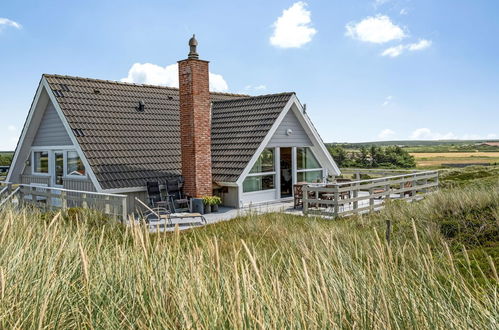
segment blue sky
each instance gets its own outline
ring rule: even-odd
[[[307,104],[308,112],[325,141],[361,141],[394,139],[499,138],[499,32],[499,1],[430,0],[270,1],[183,1],[151,0],[21,1],[1,1],[0,11],[0,150],[13,149],[25,119],[42,73],[55,73],[95,78],[176,85],[175,62],[187,56],[187,42],[192,33],[197,33],[200,57],[210,61],[212,88],[237,93],[263,94],[294,90],[303,104]]]

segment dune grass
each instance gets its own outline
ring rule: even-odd
[[[469,229],[471,219],[482,218],[492,236],[499,223],[499,187],[488,188],[456,189],[439,192],[418,203],[392,202],[380,213],[334,221],[300,217],[283,214],[254,215],[186,232],[152,235],[142,226],[125,228],[92,212],[71,212],[64,214],[43,214],[31,209],[16,210],[8,209],[0,212],[0,328],[42,328],[47,329],[78,328],[118,329],[129,328],[358,328],[392,329],[423,328],[445,329],[456,328],[497,329],[499,315],[497,259],[487,256],[479,261],[468,250],[483,246],[498,251],[490,237],[479,242],[468,242],[465,235],[446,236],[442,226],[445,221],[455,224],[457,234]],[[389,218],[393,224],[390,245],[385,240],[385,222]]]

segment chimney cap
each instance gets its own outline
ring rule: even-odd
[[[194,33],[192,37],[189,41],[190,53],[189,51],[188,58],[191,59],[199,59],[199,55],[197,52],[197,47],[198,43],[195,37],[195,35]]]

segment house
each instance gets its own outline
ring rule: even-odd
[[[497,142],[484,142],[477,144],[481,146],[486,146],[499,147],[499,141]]]
[[[199,59],[194,37],[189,41],[190,51],[187,59],[179,61],[179,88],[153,86],[67,76],[43,74],[14,155],[7,181],[14,183],[34,184],[82,191],[124,194],[128,195],[128,208],[131,213],[135,208],[135,197],[147,201],[146,182],[155,181],[165,184],[167,180],[183,176],[185,193],[194,197],[216,194],[222,197],[224,205],[238,208],[246,205],[280,200],[292,197],[292,185],[297,182],[323,182],[330,176],[338,176],[340,172],[294,92],[256,96],[209,92],[209,62]]]

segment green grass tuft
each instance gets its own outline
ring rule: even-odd
[[[499,221],[499,186],[476,186],[450,188],[431,195],[423,201],[411,203],[390,201],[382,212],[333,221],[278,213],[246,216],[231,221],[183,232],[152,234],[143,226],[124,227],[94,212],[76,209],[61,213],[42,213],[33,209],[6,209],[0,212],[0,328],[111,328],[371,328],[464,328],[489,329],[496,328],[499,308],[497,268],[498,262],[497,225]],[[385,241],[386,220],[392,220],[391,244]]]

